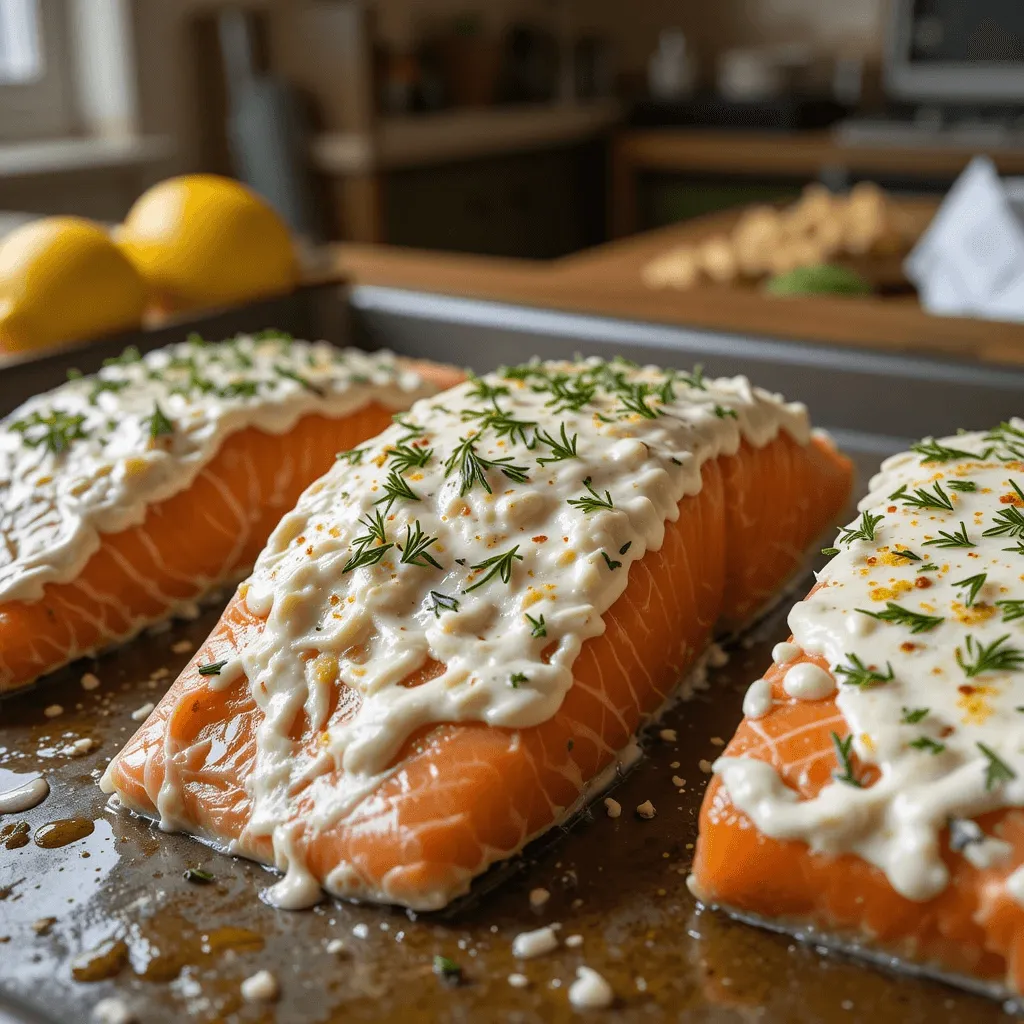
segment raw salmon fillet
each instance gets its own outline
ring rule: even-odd
[[[1001,998],[1024,994],[1024,794],[1018,725],[1024,704],[1021,562],[1024,545],[1024,422],[1016,420],[989,432],[925,441],[885,463],[861,505],[861,517],[840,533],[834,558],[810,593],[789,615],[794,637],[777,646],[774,664],[744,700],[745,717],[715,767],[702,807],[691,889],[703,902],[759,924]]]
[[[15,412],[1,427],[13,442],[8,469],[15,468],[6,482],[0,471],[0,535],[9,560],[0,559],[7,587],[0,587],[0,695],[20,688],[79,657],[126,640],[172,613],[188,611],[191,604],[222,584],[233,583],[251,567],[271,530],[307,485],[330,467],[338,450],[350,448],[388,426],[396,409],[372,398],[361,402],[356,394],[350,411],[335,414],[328,400],[306,394],[305,412],[284,430],[266,431],[256,424],[232,423],[186,486],[164,498],[146,504],[139,525],[97,534],[95,549],[67,578],[47,581],[28,597],[19,596],[19,544],[26,548],[33,531],[58,530],[48,519],[59,519],[70,500],[59,477],[71,474],[80,425],[61,407],[72,399],[65,391],[94,387],[110,402],[111,430],[116,429],[137,384],[116,376],[119,365],[95,378],[77,379]],[[17,456],[41,451],[60,490],[36,511],[18,476]],[[437,365],[394,363],[420,383],[403,404],[463,379],[461,373]],[[243,354],[240,375],[229,383],[237,391],[255,383],[251,359]],[[36,416],[45,400],[60,410],[56,420]],[[33,569],[47,569],[44,535]],[[273,399],[275,416],[293,400],[283,394]],[[218,346],[204,345],[204,359],[213,360]],[[208,383],[200,380],[199,401],[207,401]],[[98,403],[95,390],[86,406],[91,413]],[[133,355],[124,366],[147,365]],[[222,345],[234,353],[241,340]],[[300,392],[315,384],[295,385],[285,382]],[[287,343],[290,353],[301,343]],[[131,454],[119,462],[128,467]]]
[[[284,718],[276,717],[287,694],[267,696],[264,684],[235,671],[226,683],[209,674],[264,636],[268,617],[249,608],[250,584],[242,584],[211,636],[110,767],[103,785],[133,811],[159,819],[165,828],[187,831],[296,876],[303,899],[281,899],[283,906],[309,902],[323,888],[336,895],[435,910],[468,890],[471,880],[563,819],[591,793],[590,784],[613,764],[644,721],[670,698],[707,646],[717,625],[745,622],[801,564],[807,546],[842,508],[850,491],[851,464],[822,437],[800,443],[781,430],[758,448],[742,439],[731,453],[705,460],[699,470],[698,491],[680,499],[661,535],[620,574],[630,545],[616,543],[617,558],[593,559],[601,580],[621,580],[620,592],[572,659],[568,688],[529,725],[510,727],[484,720],[432,721],[398,733],[385,767],[328,822],[322,812],[323,794],[347,787],[348,759],[318,755],[333,730],[350,722],[375,695],[340,683],[328,642],[296,641],[311,672],[327,672],[323,701],[300,694]],[[281,770],[291,770],[287,814],[273,829],[258,823],[264,813],[254,806],[259,748],[269,735],[268,713],[287,725],[273,740]],[[541,603],[537,593],[563,579],[555,572],[544,578],[526,563],[512,566],[506,588],[521,585],[533,637],[540,637],[536,667],[555,657],[559,602]],[[443,396],[447,413],[467,392],[501,407],[503,420],[532,412],[514,381],[531,379],[526,370],[521,378],[489,376],[470,393],[464,385]],[[319,521],[307,513],[319,487],[344,470],[338,467],[303,497],[293,525],[286,516],[270,548],[303,530],[291,543],[298,551],[322,525],[344,526],[342,514]],[[589,476],[583,484],[597,498],[580,514],[590,533],[602,533],[600,514],[614,524],[624,469],[593,486]],[[415,695],[450,670],[431,652],[397,684]],[[496,493],[505,467],[537,457],[498,440],[486,477]],[[582,455],[587,404],[565,433],[560,471],[583,474],[564,449],[575,448],[577,422]],[[497,576],[482,584],[478,569],[450,601],[472,616],[475,587],[503,589]],[[478,486],[467,494],[459,520],[486,513],[496,495]],[[538,669],[528,667],[497,695],[517,699],[536,682]],[[549,372],[532,391],[572,392],[572,372]],[[541,550],[557,540],[526,522],[515,536]],[[548,415],[537,436],[558,439],[559,417]],[[429,422],[429,400],[414,407],[406,422]],[[441,445],[429,429],[413,443]],[[371,578],[385,582],[399,564]],[[444,568],[420,569],[431,581]],[[508,464],[496,461],[500,451],[512,451]],[[582,592],[563,595],[569,608]],[[552,564],[579,564],[563,555]],[[544,477],[531,467],[532,486]],[[346,608],[344,597],[326,607]]]

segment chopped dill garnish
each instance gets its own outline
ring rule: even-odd
[[[450,985],[458,985],[462,979],[462,968],[454,961],[446,957],[439,955],[435,955],[433,961],[433,973],[446,983]]]
[[[702,365],[696,363],[691,374],[682,373],[676,378],[689,387],[699,390],[707,391]]]
[[[735,410],[716,404],[714,407],[714,413],[719,419],[729,418],[738,419],[738,414]]]
[[[913,494],[906,493],[901,496],[905,507],[953,511],[953,505],[949,497],[942,488],[940,482],[935,482],[934,487],[934,495],[925,488],[917,488]]]
[[[917,570],[918,572],[922,572],[937,571],[939,566],[933,563],[926,563],[926,564],[919,566]]]
[[[537,619],[526,612],[526,617],[531,626],[531,636],[535,638],[543,638],[547,636],[545,619],[542,613]]]
[[[433,602],[431,608],[436,618],[439,618],[442,611],[447,611],[458,612],[460,602],[451,596],[433,590],[429,592],[429,596]]]
[[[599,510],[610,510],[615,508],[609,491],[606,490],[603,498],[592,486],[592,477],[586,477],[583,482],[584,487],[588,490],[590,495],[566,500],[570,506],[580,508],[584,514]]]
[[[843,528],[839,539],[840,543],[848,546],[855,540],[875,541],[876,537],[875,530],[877,526],[883,519],[883,515],[872,515],[867,511],[863,511],[858,527],[851,527]]]
[[[415,448],[403,443],[398,443],[387,449],[390,465],[399,473],[404,473],[413,468],[422,468],[426,466],[433,454],[433,448]]]
[[[54,409],[44,416],[38,410],[34,411],[27,417],[10,423],[10,429],[20,434],[24,444],[30,447],[44,447],[54,455],[60,455],[69,449],[75,440],[84,439],[88,436],[82,428],[86,417],[81,414],[71,414],[58,409]]]
[[[1024,431],[1007,422],[1003,422],[988,432],[985,436],[985,440],[991,442],[997,447],[991,449],[1001,461],[1019,460],[1024,458]],[[998,450],[1001,445],[1004,451]]]
[[[258,392],[259,382],[252,380],[239,379],[231,382],[223,387],[219,389],[219,395],[226,398],[231,397],[254,397]]]
[[[895,501],[905,496],[907,491],[907,484],[902,484],[899,488],[888,496],[888,500]]]
[[[1024,539],[1017,541],[1016,546],[1002,549],[1004,551],[1013,553],[1024,556]]]
[[[597,389],[597,384],[576,378],[575,381],[569,374],[560,374],[549,379],[547,387],[533,387],[538,391],[550,391],[553,397],[545,403],[546,407],[551,407],[553,412],[558,413],[569,411],[579,411],[586,405],[592,401]]]
[[[1000,600],[995,602],[996,606],[1001,608],[1003,613],[1002,622],[1009,622],[1024,617],[1024,600]]]
[[[129,346],[124,349],[120,355],[114,357],[110,357],[103,360],[103,366],[123,366],[133,364],[141,361],[141,355],[137,346]]]
[[[912,445],[910,450],[922,456],[922,463],[935,462],[944,462],[956,460],[985,460],[992,449],[986,449],[985,453],[981,455],[963,450],[941,445],[932,438],[927,438],[921,442]]]
[[[116,394],[128,387],[130,383],[128,380],[114,380],[99,378],[98,377],[93,380],[92,388],[88,397],[89,403],[95,405],[99,397],[102,393],[107,392]]]
[[[892,681],[894,676],[892,667],[890,663],[886,663],[887,672],[883,674],[880,670],[866,667],[857,655],[848,652],[847,656],[850,660],[850,666],[838,665],[835,670],[836,674],[844,676],[844,683],[859,687],[868,687]]]
[[[994,518],[996,525],[982,532],[984,537],[999,536],[1020,537],[1024,536],[1024,515],[1016,505],[1011,505],[995,513]],[[1019,499],[1024,503],[1024,493],[1012,478],[1009,482]]]
[[[945,745],[927,736],[921,736],[909,743],[910,747],[918,750],[930,752],[934,756],[946,750]]]
[[[825,547],[821,549],[821,554],[830,557],[837,555],[841,550],[837,547]]]
[[[280,376],[295,382],[305,389],[323,398],[325,393],[323,388],[311,382],[309,379],[288,367],[280,365],[275,365],[274,370]]]
[[[578,434],[574,434],[570,439],[567,435],[565,423],[563,421],[560,426],[560,439],[556,440],[549,434],[537,429],[535,433],[535,441],[545,445],[551,449],[551,456],[538,457],[537,462],[541,466],[577,457],[577,446]]]
[[[977,746],[986,759],[985,782],[986,790],[990,790],[1000,783],[1011,781],[1017,777],[1016,772],[989,747],[985,743],[977,742]]]
[[[499,409],[494,409],[485,411],[463,410],[462,420],[479,419],[478,429],[482,432],[486,429],[492,429],[500,439],[507,439],[512,443],[520,442],[530,450],[534,447],[535,441],[528,440],[527,432],[537,426],[535,421],[520,420]]]
[[[503,583],[509,584],[515,560],[523,561],[523,556],[518,554],[518,544],[508,551],[491,557],[469,567],[474,570],[487,570],[486,574],[473,584],[465,589],[466,594],[484,585],[497,575]]]
[[[461,438],[458,446],[444,464],[445,476],[450,476],[453,471],[457,471],[460,483],[459,496],[466,496],[478,482],[489,493],[493,493],[485,473],[491,469],[499,469],[507,478],[520,483],[527,481],[528,467],[514,465],[512,457],[508,456],[492,460],[479,455],[476,450],[476,438],[471,436],[466,438]]]
[[[294,341],[293,335],[289,332],[274,328],[265,328],[251,335],[255,341],[262,341],[277,340],[289,343]]]
[[[965,644],[966,652],[962,652],[958,645],[955,654],[957,662],[968,677],[972,678],[987,671],[1015,671],[1024,667],[1024,651],[1013,647],[1004,646],[1011,636],[1006,634],[986,646],[974,639],[972,635],[967,635]]]
[[[968,493],[977,491],[977,485],[974,481],[968,480],[952,480],[947,482],[947,486],[952,490],[960,492],[966,492]]]
[[[862,788],[862,783],[853,775],[852,750],[853,734],[848,735],[845,739],[841,739],[836,731],[830,733],[836,752],[837,758],[843,770],[842,774],[833,773],[833,777],[838,781],[857,788]]]
[[[921,557],[911,550],[909,549],[898,549],[891,552],[894,557],[901,557],[906,559],[909,561],[921,561]]]
[[[911,709],[903,706],[902,713],[901,722],[905,724],[917,724],[925,718],[930,713],[930,708],[919,708]]]
[[[601,554],[609,570],[615,570],[621,567],[622,563],[616,560],[612,560],[604,550],[602,550]]]
[[[402,553],[400,560],[402,563],[416,565],[424,567],[432,566],[438,569],[443,568],[426,549],[437,542],[438,538],[429,536],[423,532],[418,518],[412,526],[406,525],[406,535],[404,544],[396,545]]]
[[[142,421],[148,425],[150,437],[154,439],[159,437],[173,434],[175,430],[174,424],[163,412],[158,403],[154,403],[154,412]]]
[[[923,546],[934,546],[942,548],[972,548],[977,546],[971,541],[967,533],[965,524],[961,520],[958,530],[951,533],[940,529],[938,537],[923,542]]]
[[[624,410],[624,415],[639,415],[647,419],[655,419],[661,414],[660,410],[650,407],[647,403],[647,399],[651,392],[651,386],[646,382],[638,382],[630,386],[627,392],[619,394],[619,400]]]
[[[481,378],[470,372],[468,376],[472,386],[467,392],[467,396],[487,400],[492,400],[501,396],[507,396],[509,393],[509,388],[505,385],[491,385]]]
[[[213,881],[215,876],[210,872],[203,869],[190,867],[183,872],[183,878],[187,881],[198,884],[208,884]]]
[[[219,675],[222,669],[227,663],[227,658],[219,661],[199,666],[198,669],[199,674],[203,676],[215,676]]]
[[[886,604],[886,610],[882,612],[875,612],[863,609],[855,609],[860,613],[867,615],[878,620],[903,625],[909,626],[912,634],[930,631],[944,621],[943,617],[926,615],[909,610],[889,600]]]
[[[529,681],[527,675],[521,672],[517,672],[510,676],[510,684],[512,688],[517,689],[521,683],[525,683]]]
[[[382,515],[378,509],[372,516],[368,515],[358,523],[366,528],[367,533],[353,539],[352,545],[356,550],[342,569],[343,574],[358,568],[378,563],[394,545],[386,539],[386,525]]]
[[[425,428],[415,423],[411,423],[404,419],[402,414],[395,414],[392,418],[393,422],[403,427],[407,432],[397,443],[402,444],[419,437],[425,433]]]
[[[987,577],[987,573],[981,573],[961,580],[953,582],[953,586],[968,588],[968,592],[964,603],[966,607],[972,607],[981,589],[984,585]]]
[[[374,505],[385,504],[384,514],[389,513],[395,502],[400,499],[402,500],[417,501],[421,500],[420,496],[413,491],[406,479],[393,469],[389,473],[383,485],[384,495],[374,501]]]
[[[341,461],[345,461],[352,465],[356,465],[361,464],[364,455],[368,449],[366,448],[358,448],[336,453],[336,460]]]

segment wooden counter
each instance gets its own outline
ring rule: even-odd
[[[561,260],[542,263],[343,243],[333,248],[334,268],[354,283],[392,286],[569,311],[751,335],[923,354],[929,353],[1024,366],[1024,324],[934,317],[923,312],[913,296],[877,297],[771,297],[753,288],[704,285],[685,291],[653,291],[642,284],[639,268],[654,255],[708,230],[706,223],[692,221],[602,246]]]
[[[664,173],[793,178],[811,181],[835,171],[877,176],[894,175],[911,178],[952,181],[966,166],[972,157],[982,152],[993,160],[1001,174],[1024,175],[1024,148],[994,147],[986,150],[951,144],[894,145],[844,143],[828,131],[787,133],[661,128],[618,132],[612,144],[609,210],[614,234],[621,236],[637,229],[636,193],[637,174],[650,170]]]

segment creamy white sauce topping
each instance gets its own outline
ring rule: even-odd
[[[288,432],[302,416],[312,413],[341,417],[374,401],[393,409],[406,409],[414,399],[434,392],[417,374],[401,368],[392,354],[340,350],[324,342],[309,343],[274,334],[211,344],[196,339],[139,356],[132,348],[93,376],[82,376],[28,401],[0,423],[0,602],[41,599],[45,584],[72,581],[100,544],[100,535],[140,525],[148,507],[188,488],[228,435],[251,425],[273,435]]]
[[[784,688],[787,694],[799,699],[812,700],[819,700],[832,694],[835,689],[835,682],[830,674],[814,664],[804,663],[792,667],[784,676]]]
[[[271,898],[292,907],[310,899],[315,885],[294,851],[295,790],[307,779],[314,827],[329,828],[381,783],[409,735],[433,723],[475,721],[511,728],[535,726],[555,714],[572,682],[572,665],[584,641],[604,631],[602,616],[625,589],[631,563],[662,544],[666,522],[677,520],[681,498],[699,492],[704,462],[737,451],[743,439],[760,448],[784,430],[802,444],[810,440],[806,410],[751,386],[745,378],[716,380],[594,360],[576,363],[534,364],[467,383],[437,399],[420,401],[398,422],[311,486],[274,532],[246,588],[249,610],[266,618],[266,628],[239,653],[238,660],[263,713],[249,788],[254,805],[248,834],[272,838],[277,866],[288,873]],[[316,755],[288,736],[296,714],[303,710],[322,738]],[[327,718],[339,681],[354,695],[349,716],[328,726]],[[159,807],[169,828],[180,797],[171,771]],[[401,685],[409,675],[434,662],[439,674],[418,686]],[[346,865],[326,885],[344,888]]]
[[[771,685],[767,680],[762,678],[751,683],[745,694],[742,707],[744,716],[753,719],[763,718],[771,710],[773,703]]]
[[[599,1009],[609,1007],[614,1002],[614,993],[609,983],[596,971],[586,966],[578,966],[577,971],[577,978],[569,988],[569,1001],[572,1006],[579,1009]]]
[[[772,654],[774,663],[779,665],[786,664],[796,659],[801,653],[800,648],[795,644],[788,642],[780,642],[773,647]]]
[[[1024,805],[1024,421],[1016,420],[991,431],[926,442],[885,462],[860,507],[862,515],[838,535],[836,555],[818,577],[821,587],[793,608],[788,621],[799,647],[826,659],[838,684],[837,704],[847,724],[838,733],[836,778],[812,800],[800,800],[770,765],[752,758],[721,758],[715,766],[733,802],[769,837],[805,840],[814,850],[832,854],[853,852],[882,869],[897,892],[911,899],[925,901],[945,888],[949,875],[941,859],[941,834],[951,819],[971,819],[989,810]],[[983,837],[979,829],[975,839],[952,844],[978,867],[998,864],[1004,850],[998,837]],[[867,787],[856,785],[863,765],[875,765],[881,776]],[[846,764],[839,743],[848,743],[853,760]]]

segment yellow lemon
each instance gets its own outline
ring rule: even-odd
[[[50,217],[28,223],[8,234],[0,244],[0,353],[46,347],[66,341],[84,340],[141,325],[146,300],[145,287],[138,273],[100,225],[78,217]]]
[[[182,310],[235,304],[257,297],[290,291],[298,281],[298,263],[287,227],[267,203],[239,182],[221,176],[204,174],[171,178],[152,187],[136,201],[118,232],[116,241],[147,282],[153,304],[166,311]]]

